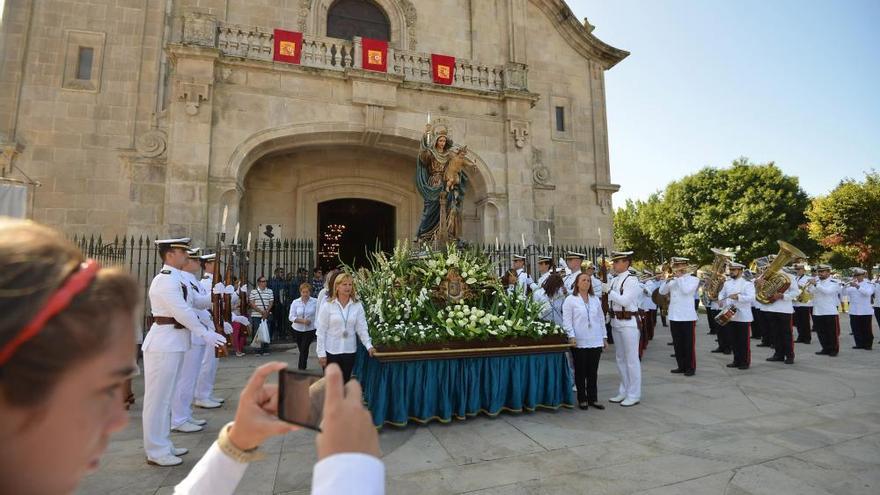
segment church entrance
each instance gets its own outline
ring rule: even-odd
[[[379,250],[391,253],[395,242],[395,207],[379,201],[357,198],[344,198],[318,203],[318,263],[325,272],[341,262],[354,267],[368,266],[367,253]]]

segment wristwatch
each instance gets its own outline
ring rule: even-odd
[[[250,450],[243,450],[234,445],[229,438],[229,431],[235,422],[230,422],[221,428],[217,441],[218,446],[222,452],[234,460],[240,463],[250,463],[264,459],[266,456],[265,452],[258,451],[258,447]]]

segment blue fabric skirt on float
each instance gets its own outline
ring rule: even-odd
[[[369,356],[364,347],[358,343],[358,354],[353,373],[363,386],[364,398],[377,428],[387,424],[403,427],[411,421],[422,423],[437,421],[445,423],[479,414],[496,415],[502,411],[516,412],[533,411],[538,408],[555,409],[573,406],[572,387],[573,383],[565,352],[407,361],[381,362]]]

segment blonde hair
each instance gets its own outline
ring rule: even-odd
[[[117,328],[112,322],[121,314],[133,321],[140,300],[138,284],[132,276],[118,268],[102,268],[87,288],[75,296],[66,308],[48,320],[39,333],[22,345],[0,369],[0,392],[9,403],[22,407],[36,406],[46,399],[63,375],[73,367],[98,355],[108,347]],[[0,219],[0,315],[0,346],[12,340],[35,315],[84,260],[80,251],[57,231],[30,221]]]
[[[340,285],[346,280],[352,283],[351,300],[355,302],[358,300],[355,286],[354,285],[354,281],[352,275],[346,272],[340,271],[336,276],[333,285],[331,295],[329,300],[333,301],[338,298],[338,290]]]

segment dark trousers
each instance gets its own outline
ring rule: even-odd
[[[878,324],[879,327],[880,325],[880,307],[874,307],[874,311],[875,319],[877,320]],[[874,297],[880,297],[880,295],[878,295]]]
[[[793,309],[795,310],[794,317],[795,325],[798,332],[797,342],[811,343],[811,319],[812,307],[806,306],[800,306]]]
[[[575,381],[577,392],[577,399],[578,403],[588,402],[593,403],[598,401],[597,394],[597,373],[603,347],[591,348],[583,348],[571,347],[574,365]]]
[[[303,370],[307,369],[307,362],[309,354],[309,349],[312,341],[316,340],[316,330],[304,331],[298,331],[294,330],[293,332],[297,347],[299,352],[298,369]]]
[[[729,353],[733,350],[735,338],[734,333],[730,325],[733,322],[728,322],[728,324],[723,326],[720,325],[715,322],[715,318],[720,312],[720,310],[713,310],[712,317],[713,315],[712,321],[716,326],[717,330],[716,331],[718,345],[718,349],[725,353]]]
[[[835,355],[839,352],[839,315],[813,315],[812,317],[814,326],[823,352],[828,354]]]
[[[750,365],[751,358],[750,347],[750,333],[751,327],[750,323],[732,321],[723,327],[721,327],[730,338],[733,355],[733,364],[740,366],[746,366]]]
[[[761,343],[773,347],[775,347],[778,337],[776,333],[778,329],[777,327],[778,321],[774,321],[773,315],[779,313],[774,313],[762,310],[756,319],[760,321],[762,330]]]
[[[670,320],[670,329],[672,337],[678,369],[685,370],[695,370],[696,366],[695,349],[695,321],[676,321]]]
[[[762,315],[762,311],[760,309],[752,307],[753,321],[751,325],[751,338],[761,339],[763,335]]]
[[[709,334],[717,335],[718,331],[718,326],[715,320],[715,316],[721,311],[709,308],[706,308],[707,321],[709,328]]]
[[[613,344],[614,342],[611,327],[610,322],[606,324],[606,336],[608,343]]]
[[[871,349],[873,343],[872,320],[870,315],[854,315],[850,314],[850,322],[856,347],[867,349]]]
[[[792,313],[784,313],[764,311],[763,317],[766,324],[765,331],[769,330],[775,339],[774,346],[775,350],[774,357],[787,358],[794,359],[794,351],[792,325]]]
[[[340,366],[343,374],[344,382],[346,382],[350,380],[353,368],[356,358],[356,353],[334,354],[327,353],[327,364],[336,363]]]
[[[657,321],[657,309],[653,309],[646,312],[647,316],[645,320],[647,337],[649,341],[653,339],[656,325]],[[880,318],[880,316],[877,317]]]

